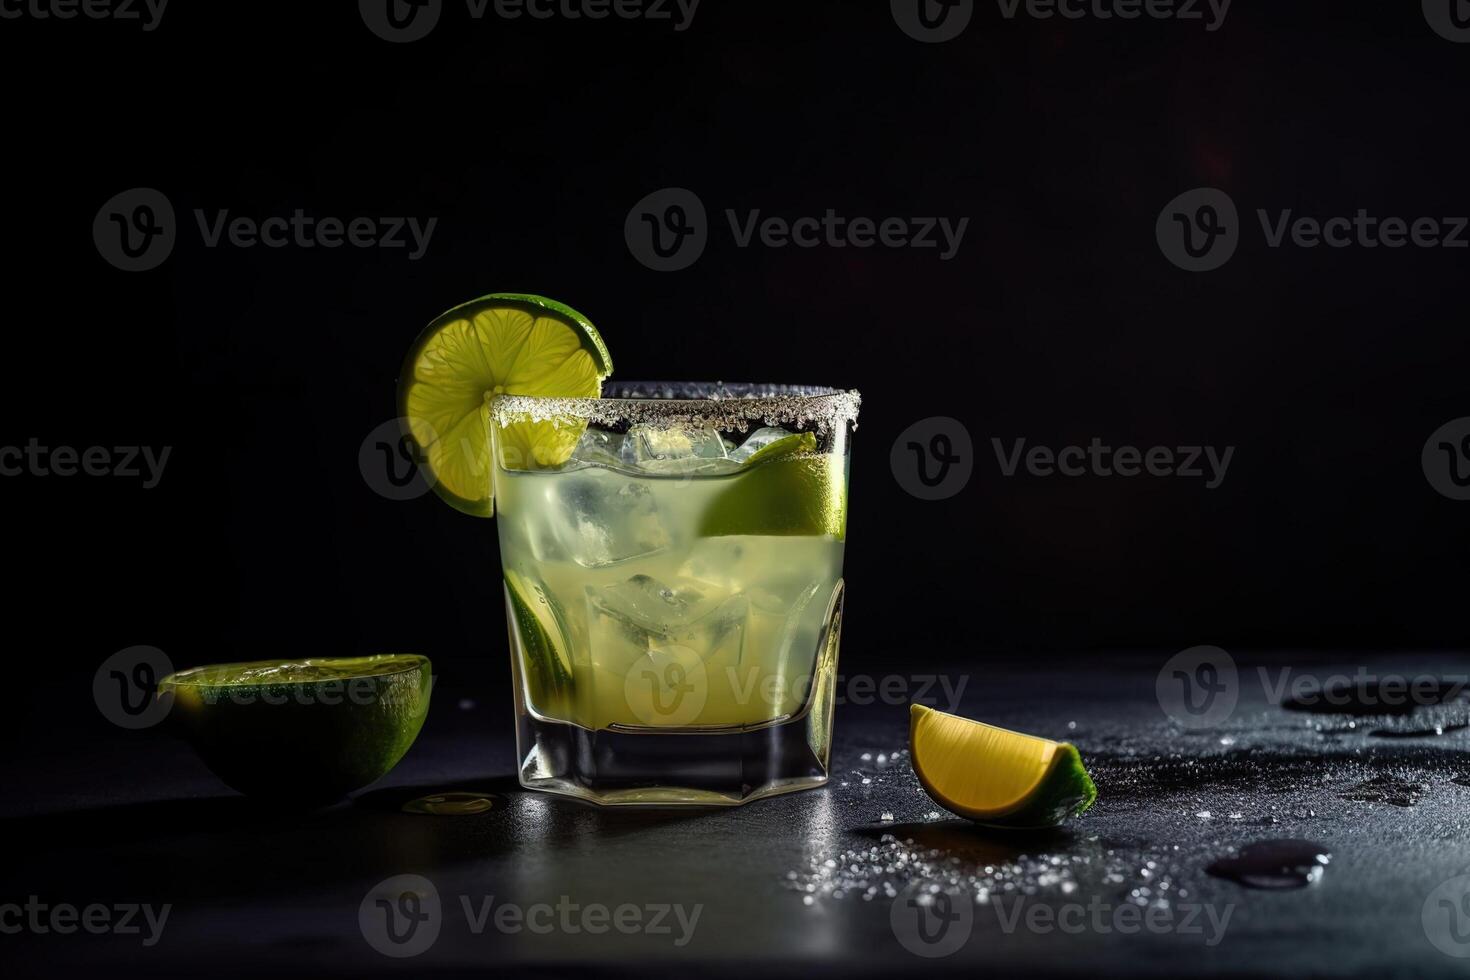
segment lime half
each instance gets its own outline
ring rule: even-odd
[[[599,396],[603,379],[613,370],[610,355],[598,332],[584,316],[559,302],[527,294],[498,293],[465,303],[439,316],[421,333],[407,356],[399,381],[400,408],[420,460],[432,474],[434,487],[441,497],[464,512],[480,516],[493,515],[493,487],[487,397],[497,394],[574,398]],[[506,458],[527,469],[554,466],[567,461],[585,425],[521,422],[506,427],[502,432]]]
[[[330,802],[379,778],[393,768],[412,745],[426,717],[430,700],[431,670],[429,659],[416,655],[383,655],[363,657],[265,661],[204,666],[171,674],[159,683],[159,698],[174,698],[169,719],[181,728],[208,767],[227,784],[244,794],[303,804]]]
[[[911,706],[911,755],[915,772],[929,795],[952,812],[984,824],[1013,828],[1038,828],[1054,826],[1089,809],[1096,797],[1096,789],[1074,746],[981,723],[915,704]]]

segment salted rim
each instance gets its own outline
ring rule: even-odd
[[[490,417],[500,426],[526,421],[560,423],[575,420],[604,426],[647,425],[660,428],[711,427],[723,431],[746,431],[753,422],[783,426],[813,427],[819,434],[851,423],[855,428],[862,396],[857,391],[811,386],[707,383],[610,382],[609,389],[620,394],[601,398],[563,398],[514,395],[487,395]],[[677,398],[662,393],[707,388],[712,395],[700,398]],[[622,392],[651,392],[623,397]]]

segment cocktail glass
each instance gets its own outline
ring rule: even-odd
[[[520,780],[524,786],[610,804],[732,804],[820,785],[827,780],[841,617],[849,451],[860,399],[855,392],[801,386],[610,382],[599,399],[494,396],[489,409],[498,525],[514,681]]]

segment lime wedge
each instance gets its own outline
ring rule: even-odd
[[[437,317],[418,337],[406,358],[399,382],[400,409],[420,459],[432,475],[435,489],[443,499],[464,512],[480,516],[493,515],[493,491],[487,396],[501,393],[545,397],[597,397],[613,365],[605,345],[591,322],[568,306],[535,295],[499,293],[463,304]],[[585,426],[524,422],[505,427],[505,456],[528,469],[559,465],[568,459]]]
[[[267,661],[204,666],[171,674],[159,683],[158,697],[174,699],[169,719],[181,728],[208,767],[228,785],[243,793],[295,804],[330,802],[381,777],[394,767],[414,742],[426,716],[430,700],[431,668],[427,657],[397,654],[362,657]]]
[[[764,446],[749,456],[743,463],[746,467],[784,456],[800,453],[814,453],[818,447],[815,434],[809,432],[787,435]]]
[[[845,459],[840,454],[811,454],[816,439],[809,433],[784,438],[758,450],[712,501],[700,521],[698,534],[703,537],[734,535],[811,536],[831,535],[839,540],[845,539],[847,503]]]
[[[925,789],[939,804],[957,814],[988,825],[1013,828],[1053,827],[1091,807],[1097,791],[1074,746],[1007,730],[914,704],[911,708],[911,752],[914,769]]]

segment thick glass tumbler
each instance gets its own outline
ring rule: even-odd
[[[820,785],[827,779],[842,606],[850,442],[860,400],[855,392],[805,386],[611,382],[598,400],[496,396],[490,406],[496,509],[515,687],[520,781],[524,786],[612,804],[731,804]]]

